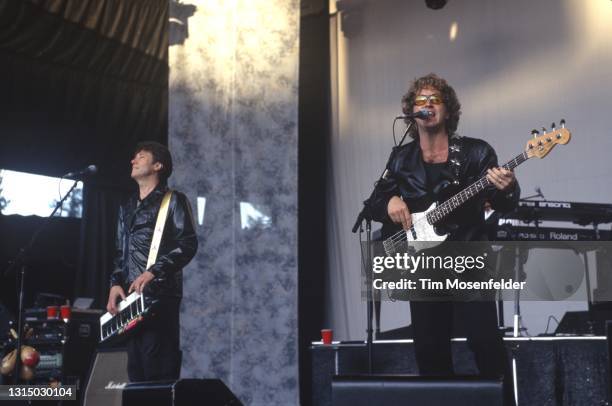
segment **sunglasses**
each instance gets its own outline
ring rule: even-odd
[[[417,106],[422,106],[426,105],[429,100],[433,105],[438,105],[443,103],[441,96],[436,94],[433,94],[428,96],[424,95],[417,96],[414,101],[414,105]]]

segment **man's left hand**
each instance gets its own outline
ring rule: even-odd
[[[138,278],[133,281],[129,288],[128,293],[135,291],[141,294],[145,287],[149,282],[155,278],[155,275],[149,271],[144,271]]]
[[[513,171],[502,168],[489,168],[486,177],[497,189],[503,191],[507,191],[512,188],[516,180]]]

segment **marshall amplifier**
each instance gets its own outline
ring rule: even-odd
[[[84,401],[84,406],[122,406],[122,392],[128,383],[127,366],[127,350],[114,348],[112,349],[99,349],[95,355],[92,363],[91,370],[85,392]]]
[[[242,406],[242,404],[220,379],[181,379],[176,381],[167,381],[132,383],[127,385],[123,391],[123,406],[139,406],[143,405],[152,406]]]

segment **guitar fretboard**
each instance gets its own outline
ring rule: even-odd
[[[492,184],[485,176],[453,196],[427,214],[427,221],[432,225],[440,221],[471,198]],[[505,169],[511,170],[527,160],[528,158],[527,152],[523,152],[502,166]]]

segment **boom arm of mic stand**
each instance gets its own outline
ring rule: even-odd
[[[396,147],[398,147],[402,146],[405,139],[407,135],[411,129],[414,124],[414,121],[410,121],[404,133],[400,142]]]
[[[399,144],[393,148],[392,152],[379,179],[375,184],[374,189],[371,194],[370,197],[363,202],[363,208],[358,215],[354,225],[352,229],[352,233],[356,233],[364,220],[372,220],[372,215],[371,210],[370,203],[372,199],[376,194],[378,185],[381,180],[386,180],[388,168],[394,156],[396,151],[402,146],[405,139],[408,133],[412,127],[414,123],[411,121],[407,127]]]

